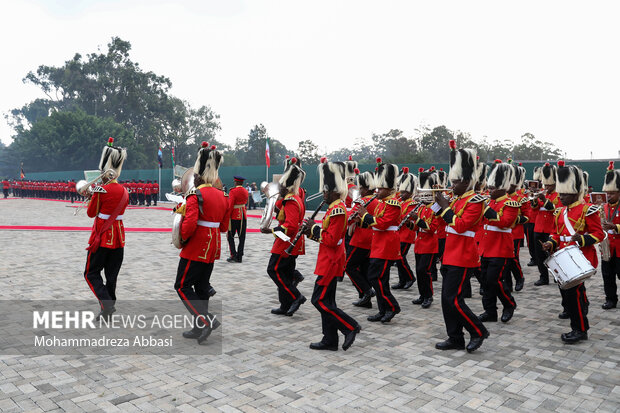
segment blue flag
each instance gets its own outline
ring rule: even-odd
[[[162,168],[163,165],[162,154],[161,148],[159,148],[157,157],[158,157],[159,168]]]

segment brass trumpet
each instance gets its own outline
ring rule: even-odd
[[[80,195],[86,198],[82,204],[76,208],[74,212],[74,217],[79,211],[79,210],[85,207],[91,199],[94,192],[93,191],[92,185],[100,181],[103,181],[104,177],[108,181],[112,180],[116,178],[116,172],[112,169],[108,169],[100,174],[95,178],[90,181],[81,180],[76,183],[76,192]],[[86,171],[85,174],[86,177]]]

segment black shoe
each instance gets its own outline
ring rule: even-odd
[[[566,311],[561,311],[563,312],[559,313],[558,318],[563,319],[569,319],[570,317],[569,313]]]
[[[504,308],[502,313],[501,320],[503,323],[507,323],[513,316],[516,306],[514,307],[508,308]]]
[[[482,344],[484,340],[485,339],[489,337],[490,333],[488,331],[484,331],[483,336],[477,337],[472,337],[470,341],[466,347],[467,353],[471,353],[478,349]]]
[[[421,303],[421,307],[425,309],[430,307],[433,301],[433,299],[431,296],[430,298],[426,298],[422,304]]]
[[[606,310],[616,308],[617,304],[617,302],[607,300],[602,306],[603,307],[601,308]]]
[[[232,256],[228,258],[227,261],[227,262],[232,263],[233,263],[237,262],[236,258]]]
[[[405,284],[401,282],[398,283],[391,286],[391,288],[395,290],[402,289],[403,289]]]
[[[384,315],[381,319],[381,322],[384,323],[388,323],[393,319],[396,314],[400,313],[400,308],[396,308],[395,311],[386,311]]]
[[[235,262],[240,263],[242,263],[242,257],[237,257],[235,261]]]
[[[211,285],[208,292],[209,297],[213,297],[216,293],[216,291]]]
[[[424,298],[420,296],[419,298],[412,300],[412,304],[419,305],[421,305],[425,300]]]
[[[441,350],[450,350],[454,349],[459,350],[465,349],[465,344],[463,339],[459,340],[454,339],[449,337],[449,338],[442,342],[438,343],[435,344],[435,348]]]
[[[197,337],[197,341],[199,345],[206,341],[209,336],[211,335],[212,331],[218,328],[221,324],[217,319],[215,319],[209,324],[211,325],[203,327],[200,331],[200,335]]]
[[[408,289],[414,284],[415,280],[416,279],[408,281],[404,284],[403,289]]]
[[[285,315],[287,312],[289,310],[281,307],[278,308],[275,308],[271,310],[272,315],[273,314],[280,315]]]
[[[317,350],[326,350],[335,351],[339,350],[337,345],[329,345],[323,342],[318,342],[316,343],[311,343],[309,347],[310,349]]]
[[[484,312],[478,316],[478,319],[482,322],[497,322],[498,320],[497,314],[491,314],[486,311]]]
[[[297,270],[294,275],[293,284],[295,287],[304,280],[304,276],[300,273]]]
[[[201,329],[196,327],[191,330],[183,332],[182,335],[184,338],[193,339],[197,339],[201,334]]]
[[[532,259],[526,264],[526,265],[530,267],[535,266],[537,266],[536,262]]]
[[[373,291],[375,290],[371,288],[370,292],[370,296],[373,297],[377,296],[376,295],[375,291]]]
[[[521,291],[523,289],[524,285],[524,278],[520,278],[522,279],[517,280],[515,284],[515,291]]]
[[[542,279],[537,280],[534,284],[536,286],[548,285],[550,281]]]
[[[358,332],[359,333],[362,327],[358,325],[355,329],[346,334],[345,337],[342,347],[344,351],[348,350],[353,343]]]
[[[370,293],[366,293],[361,297],[360,297],[358,301],[352,303],[354,306],[366,308],[372,308],[371,296]]]
[[[385,314],[380,312],[372,316],[368,316],[367,319],[369,321],[374,322],[381,321]]]
[[[588,338],[587,331],[582,331],[574,330],[569,333],[561,335],[562,342],[563,341],[568,344],[574,344],[580,341],[585,340],[583,341],[588,340]]]
[[[298,310],[301,305],[307,301],[306,297],[302,295],[300,295],[297,299],[292,302],[290,307],[288,311],[286,313],[287,316],[291,316]]]

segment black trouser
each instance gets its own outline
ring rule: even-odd
[[[158,194],[159,193],[155,193],[153,194],[152,195],[152,199],[154,206],[157,206]]]
[[[435,261],[431,268],[431,273],[432,279],[437,279],[438,272],[437,269],[437,264],[441,264],[440,263],[443,257],[443,255],[445,248],[445,244],[446,238],[438,238],[438,253],[436,254]]]
[[[71,192],[70,195],[71,204],[72,202],[73,204],[76,199],[76,194],[75,192]]]
[[[483,324],[465,303],[463,296],[463,287],[465,283],[473,273],[474,268],[467,268],[448,265],[442,265],[440,270],[442,275],[442,309],[447,332],[448,336],[457,341],[463,341],[463,327],[469,332],[472,337],[482,337],[487,331]]]
[[[534,228],[535,224],[529,222],[524,224],[524,231],[527,241],[528,248],[531,260],[535,260],[536,255],[535,252],[535,242]]]
[[[5,198],[7,198],[9,193],[9,192],[8,188],[3,188],[4,199]]]
[[[617,287],[617,283],[616,278],[620,279],[620,258],[615,254],[611,256],[610,261],[601,261],[601,266],[602,274],[604,285],[604,289],[606,300],[614,303],[618,303]]]
[[[133,205],[137,205],[138,201],[138,196],[137,192],[132,192],[130,195],[130,203]]]
[[[435,265],[436,254],[431,253],[429,254],[415,254],[417,280],[419,293],[422,298],[432,298],[433,294],[433,291],[431,275],[432,269]]]
[[[396,261],[396,265],[398,270],[399,281],[400,285],[410,281],[415,281],[415,277],[413,272],[409,264],[407,259],[407,255],[412,244],[403,242],[400,242],[401,259]]]
[[[587,316],[589,304],[586,293],[584,282],[574,287],[565,290],[561,289],[560,290],[562,297],[562,304],[567,312],[569,313],[570,319],[571,329],[578,331],[587,331],[589,327]]]
[[[349,246],[347,253],[347,259],[345,265],[345,271],[348,275],[357,291],[360,298],[366,293],[370,293],[371,286],[368,280],[369,256],[370,250],[353,246]]]
[[[122,265],[124,254],[124,248],[109,249],[109,248],[99,247],[95,253],[88,252],[86,265],[84,275],[86,281],[98,300],[102,310],[107,310],[115,306],[116,296],[115,292],[116,288],[118,274]],[[106,277],[105,285],[101,274],[102,269]]]
[[[387,311],[399,311],[400,309],[399,305],[395,298],[390,291],[389,279],[390,273],[390,268],[394,261],[375,258],[371,258],[370,260],[368,272],[368,278],[376,293],[377,301],[380,313],[384,313]]]
[[[505,278],[510,277],[510,264],[512,260],[508,258],[494,257],[481,257],[481,266],[482,280],[484,280],[482,302],[484,310],[490,314],[497,314],[497,299],[499,299],[505,309],[517,307],[515,301],[509,290],[505,284]]]
[[[247,223],[247,218],[244,216],[242,220],[230,220],[230,226],[227,235],[229,246],[230,254],[232,258],[235,258],[240,260],[243,256],[246,233]],[[236,250],[235,245],[234,238],[235,234],[238,234],[239,238],[239,244]]]
[[[337,277],[333,278],[328,285],[321,285],[317,284],[324,278],[322,276],[318,276],[315,283],[311,301],[321,314],[323,339],[321,341],[328,345],[338,345],[338,330],[345,334],[355,329],[358,325],[357,321],[337,307],[336,300]]]
[[[146,205],[149,206],[150,206],[151,202],[151,196],[150,194],[146,194],[145,196],[146,200]]]
[[[138,204],[140,205],[144,205],[145,201],[145,194],[143,193],[138,193]]]
[[[301,294],[293,284],[295,269],[295,256],[288,256],[284,257],[283,255],[272,253],[268,265],[267,272],[278,288],[278,298],[282,309],[288,309],[293,301],[298,298]]]
[[[513,290],[512,276],[513,278],[513,275],[516,282],[524,278],[519,258],[520,250],[522,239],[513,239],[514,253],[514,257],[510,260],[509,267],[509,271],[506,273],[504,282],[509,292]]]
[[[195,326],[202,327],[210,324],[208,314],[208,307],[210,283],[210,279],[214,265],[214,263],[208,263],[180,258],[174,287],[182,301],[190,313],[200,320],[195,322]]]
[[[542,248],[543,243],[549,240],[549,234],[545,233],[540,233],[536,232],[535,235],[535,242],[534,240],[535,247],[536,261],[539,271],[541,280],[548,282],[549,280],[548,268],[545,266],[544,261],[548,256],[546,252]]]

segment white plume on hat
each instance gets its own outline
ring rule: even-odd
[[[287,189],[290,193],[297,194],[299,191],[299,189],[305,178],[306,174],[301,167],[300,161],[294,157],[291,159],[287,156],[285,161],[286,163],[285,170],[279,181],[279,184]]]
[[[513,167],[509,164],[503,163],[499,159],[495,161],[488,178],[488,186],[498,189],[508,191],[511,185],[515,182],[514,177],[514,171]]]
[[[115,174],[115,179],[119,177],[121,173],[123,164],[127,157],[127,152],[125,148],[117,147],[113,146],[114,139],[111,136],[108,140],[108,144],[103,148],[99,164],[99,169],[102,173],[110,169],[114,170]]]
[[[378,167],[375,176],[375,181],[377,188],[388,188],[392,190],[396,190],[398,185],[399,167],[395,164],[389,164],[381,163]]]
[[[404,167],[402,173],[399,178],[398,191],[403,192],[407,192],[415,194],[418,185],[418,181],[416,176],[409,172],[409,167]]]
[[[561,194],[579,194],[579,199],[583,199],[584,192],[583,189],[584,186],[583,173],[580,168],[573,165],[565,165],[565,161],[561,160],[558,163],[558,167],[556,170],[556,177],[557,177],[555,190]]]
[[[342,162],[328,162],[326,158],[322,158],[321,162],[318,166],[319,180],[319,191],[322,192],[327,191],[338,192],[341,200],[347,199],[348,191],[348,186],[346,182],[345,175],[346,165]]]
[[[610,160],[605,176],[605,178],[602,190],[608,192],[620,191],[620,170],[614,170],[614,162]]]
[[[194,173],[200,175],[206,184],[210,184],[212,185],[218,180],[218,170],[223,162],[223,155],[217,150],[215,145],[209,146],[208,142],[203,141],[198,152],[198,156],[193,169]]]
[[[548,161],[541,169],[540,174],[541,172],[541,180],[543,185],[551,185],[556,184],[557,170],[556,165],[551,165]]]

